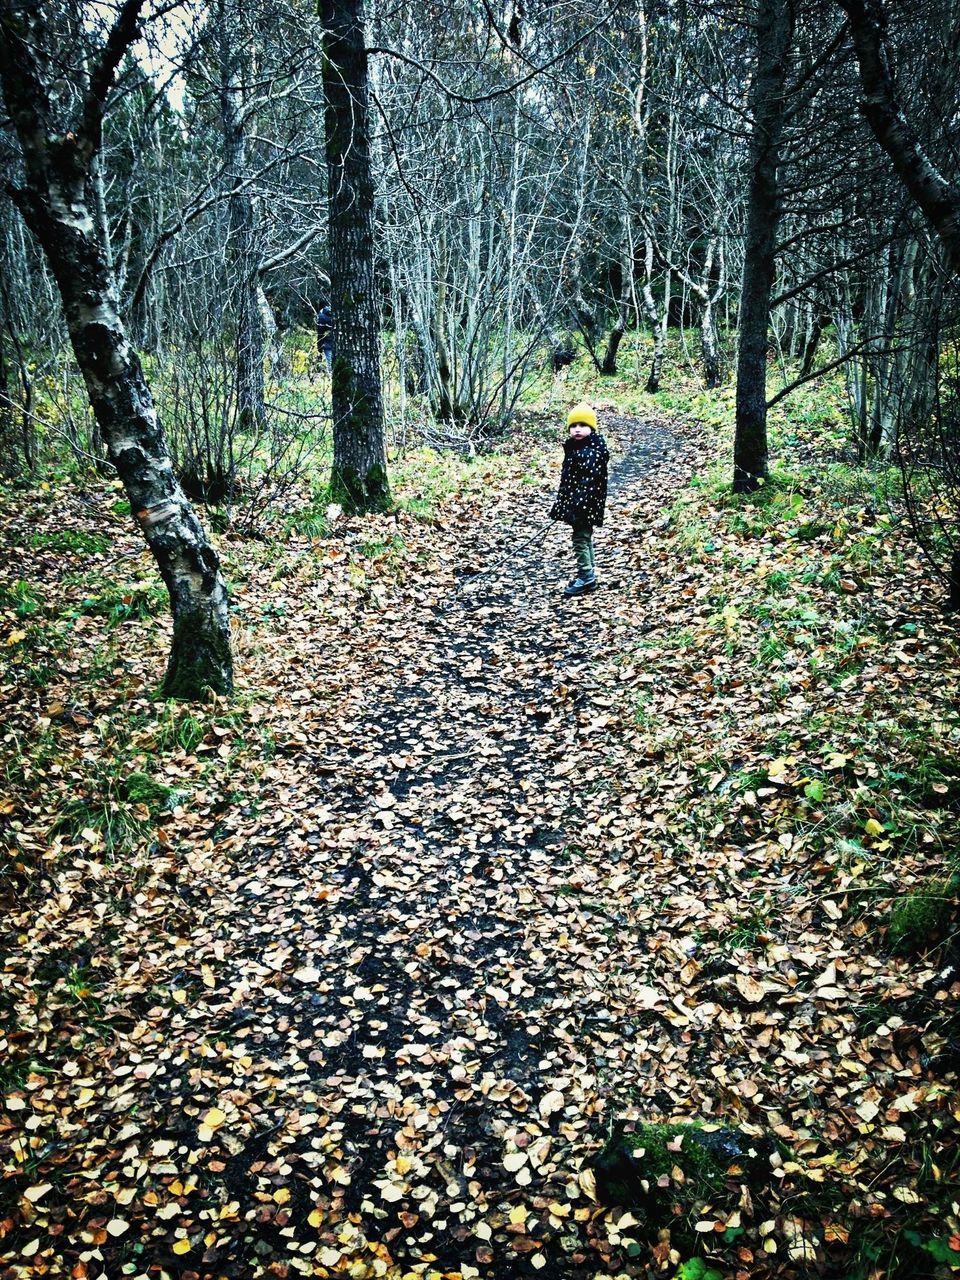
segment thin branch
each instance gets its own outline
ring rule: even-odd
[[[183,212],[176,222],[169,225],[160,232],[146,258],[130,302],[130,307],[135,308],[142,300],[152,271],[166,244],[200,216],[221,202],[241,193],[253,185],[267,173],[274,169],[285,159],[285,155],[280,155],[271,160],[255,173],[250,175],[228,190],[218,191],[189,210]]]
[[[371,46],[365,51],[369,54],[379,54],[394,58],[418,69],[432,81],[450,100],[470,105],[486,103],[511,94],[558,64],[591,36],[605,27],[624,4],[626,0],[614,0],[612,7],[588,30],[544,64],[535,67],[526,75],[499,89],[480,95],[467,95],[458,93],[430,68],[418,60],[395,49],[382,46]]]
[[[865,246],[860,247],[857,252],[846,258],[834,262],[806,277],[798,283],[771,299],[770,306],[771,310],[782,305],[793,298],[803,294],[822,280],[843,270],[862,263],[866,254],[879,251],[888,247],[902,238],[902,233],[896,232],[885,236]]]
[[[91,155],[99,150],[104,105],[120,63],[130,47],[139,37],[139,19],[146,0],[125,0],[109,33],[98,64],[91,74],[82,114],[81,136]]]
[[[845,363],[850,359],[871,346],[879,334],[862,340],[832,361],[806,375],[800,376],[789,383],[774,396],[766,401],[766,408],[770,409],[794,390],[804,384],[820,377]]]
[[[306,230],[299,238],[271,258],[264,261],[258,269],[261,276],[278,268],[294,257],[320,234],[321,228],[317,225]]]

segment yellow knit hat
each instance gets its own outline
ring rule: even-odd
[[[597,416],[595,411],[586,404],[581,403],[573,407],[569,412],[567,418],[567,426],[569,427],[575,424],[583,424],[588,425],[591,429],[596,430],[597,426]]]

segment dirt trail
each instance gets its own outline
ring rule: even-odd
[[[640,927],[619,905],[590,895],[616,872],[620,852],[605,862],[600,831],[584,830],[579,801],[589,790],[606,785],[602,730],[616,699],[591,673],[595,656],[624,650],[645,620],[631,544],[631,508],[641,484],[670,494],[686,464],[680,440],[668,429],[621,418],[604,424],[614,448],[607,521],[596,540],[601,591],[572,601],[559,595],[573,565],[566,528],[551,530],[544,545],[528,542],[550,499],[537,494],[506,536],[493,527],[479,529],[471,560],[495,564],[512,545],[527,543],[507,563],[469,583],[441,609],[423,608],[391,635],[389,619],[368,692],[344,710],[341,740],[318,744],[306,764],[318,794],[294,797],[304,838],[276,850],[276,866],[263,863],[263,850],[226,890],[242,907],[251,949],[230,959],[249,1037],[290,1080],[291,1065],[320,1112],[334,1113],[324,1136],[330,1145],[321,1204],[332,1221],[361,1212],[366,1236],[390,1240],[393,1257],[409,1265],[431,1252],[446,1268],[482,1261],[490,1250],[472,1235],[476,1218],[519,1189],[502,1164],[506,1143],[532,1141],[526,1122],[534,1118],[548,1139],[533,1179],[557,1196],[571,1177],[570,1148],[602,1136],[604,1095],[611,1087],[602,1036],[630,1036],[631,987],[650,979],[614,959],[617,932]],[[538,1105],[550,1091],[570,1093],[571,1118],[538,1119]],[[249,1177],[250,1155],[263,1159],[256,1142],[233,1158],[234,1177]],[[288,1138],[283,1159],[310,1163],[311,1148]],[[273,984],[271,967],[290,970],[289,949],[297,956],[295,981]],[[579,1264],[558,1253],[549,1275],[577,1275]],[[542,1254],[532,1266],[514,1257],[512,1275],[543,1267]],[[396,672],[388,698],[379,661]],[[251,967],[268,981],[254,997]],[[488,1275],[505,1274],[491,1252]],[[318,1202],[304,1193],[301,1212]]]
[[[61,1086],[78,1100],[63,1122],[44,1091],[39,1157],[55,1160],[65,1205],[79,1197],[83,1208],[53,1245],[73,1274],[120,1275],[146,1261],[178,1280],[306,1275],[588,1278],[612,1248],[592,1219],[597,1207],[576,1181],[613,1115],[643,1096],[651,1109],[672,1110],[663,1061],[692,1049],[647,1003],[658,958],[645,933],[658,892],[656,868],[631,865],[632,838],[646,815],[621,801],[625,733],[632,725],[615,666],[649,624],[635,508],[642,494],[644,516],[671,503],[695,456],[692,434],[609,415],[602,423],[614,456],[606,524],[596,537],[600,591],[571,601],[560,594],[574,567],[566,528],[535,538],[553,494],[517,484],[524,501],[491,492],[479,522],[436,531],[413,526],[396,570],[360,578],[379,597],[366,604],[351,576],[350,540],[305,545],[294,585],[273,595],[269,573],[246,597],[250,613],[273,609],[263,676],[278,705],[248,708],[238,734],[268,733],[277,754],[231,794],[191,792],[190,835],[161,851],[163,884],[139,890],[117,946],[125,957],[108,1036],[70,1025],[83,1062]],[[492,569],[466,583],[466,571]]]
[[[810,493],[810,520],[776,495],[753,509],[702,500],[661,519],[711,453],[696,427],[603,417],[614,455],[607,522],[596,538],[601,591],[568,601],[560,593],[573,568],[568,530],[541,528],[553,494],[536,462],[476,460],[432,524],[409,515],[342,522],[333,538],[299,537],[246,558],[235,580],[240,687],[235,704],[159,718],[143,692],[152,657],[82,707],[61,687],[38,694],[21,727],[57,728],[56,753],[30,768],[91,827],[57,838],[46,888],[13,921],[5,990],[27,995],[8,1041],[16,1054],[0,1134],[18,1219],[0,1214],[0,1233],[42,1275],[166,1274],[173,1280],[333,1277],[444,1280],[590,1280],[671,1270],[701,1248],[764,1274],[807,1275],[809,1256],[795,1235],[823,1218],[807,1194],[845,1203],[872,1259],[899,1247],[895,1201],[925,1235],[940,1238],[931,1160],[956,1113],[955,1095],[930,1074],[946,1041],[928,955],[909,963],[887,946],[886,885],[929,883],[931,855],[948,857],[955,775],[917,744],[912,766],[887,752],[944,707],[944,638],[938,620],[913,615],[922,577],[893,528],[836,518],[833,498]],[[732,1180],[702,1223],[673,1204],[672,1266],[647,1225],[593,1198],[590,1165],[614,1123],[695,1119],[782,1139],[795,1154],[756,1194]],[[133,813],[145,831],[128,856],[101,857],[95,814]],[[161,828],[133,798],[134,767],[155,770],[165,798]],[[42,851],[50,819],[35,806],[21,847]],[[98,631],[78,614],[76,654],[94,654]],[[824,1250],[847,1241],[846,1225],[823,1219]],[[861,556],[884,556],[884,602]],[[754,1229],[774,1218],[777,1238]]]

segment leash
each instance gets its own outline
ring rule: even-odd
[[[451,596],[443,605],[439,606],[441,611],[446,610],[457,600],[464,588],[471,586],[484,577],[496,571],[519,553],[525,550],[536,542],[544,539],[547,533],[555,522],[548,518],[527,540],[513,547],[503,556],[492,564],[464,578],[455,588]]]

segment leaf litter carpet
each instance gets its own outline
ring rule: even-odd
[[[609,1090],[653,1090],[673,1109],[647,1040],[627,1050],[653,999],[642,922],[650,911],[624,857],[625,828],[612,849],[607,837],[615,812],[605,740],[618,700],[592,673],[598,655],[623,651],[637,631],[637,598],[622,589],[630,579],[630,512],[640,482],[674,488],[688,461],[673,434],[663,427],[644,433],[613,471],[607,525],[596,537],[603,588],[591,596],[564,601],[559,588],[573,575],[567,528],[536,538],[542,502],[525,518],[477,527],[468,565],[481,573],[460,581],[459,594],[385,620],[376,653],[367,650],[352,701],[340,707],[338,731],[313,735],[294,763],[301,780],[281,797],[293,817],[271,862],[263,861],[256,819],[230,837],[250,865],[216,894],[231,934],[240,908],[247,945],[232,950],[217,985],[233,988],[230,1007],[213,1015],[228,1028],[240,1017],[254,1030],[237,1044],[266,1047],[257,1027],[269,1027],[272,1068],[301,1112],[263,1152],[276,1151],[253,1182],[289,1191],[298,1222],[311,1213],[330,1233],[315,1257],[335,1264],[337,1251],[362,1259],[361,1239],[381,1243],[400,1267],[481,1274],[593,1274],[597,1262],[579,1250],[589,1217],[571,1150],[604,1134]],[[223,1125],[241,1140],[232,1113]],[[540,1221],[554,1204],[554,1226]]]
[[[615,444],[607,524],[596,536],[600,591],[571,601],[559,595],[573,568],[567,529],[537,534],[547,491],[492,493],[470,523],[436,533],[430,571],[372,592],[365,612],[337,599],[323,570],[312,588],[293,583],[280,669],[271,657],[272,706],[250,712],[275,730],[277,757],[225,804],[196,807],[188,849],[156,859],[160,885],[97,910],[125,912],[110,1034],[7,1100],[25,1135],[13,1141],[30,1205],[8,1275],[332,1276],[589,1277],[676,1269],[668,1239],[651,1251],[633,1215],[597,1205],[589,1165],[616,1118],[710,1120],[766,1128],[824,1158],[881,1112],[879,1084],[909,1112],[925,1100],[876,1065],[838,1012],[852,994],[909,995],[890,959],[851,958],[834,898],[804,892],[809,856],[789,839],[759,839],[748,818],[706,823],[713,795],[776,725],[760,689],[730,688],[738,716],[706,694],[695,663],[647,672],[645,642],[702,606],[709,584],[661,545],[662,512],[701,459],[702,445],[690,429],[607,417],[603,427]],[[746,954],[712,950],[703,940],[764,894],[779,924]],[[635,720],[636,698],[653,689],[686,718],[686,747],[655,751]],[[738,1275],[803,1274],[807,1245],[793,1241],[789,1262],[741,1246]],[[41,945],[70,917],[70,900],[53,894],[34,926]],[[741,1220],[727,1211],[697,1229],[722,1232]],[[790,762],[770,766],[774,783],[789,775]],[[904,1132],[893,1123],[884,1137],[895,1149]]]

